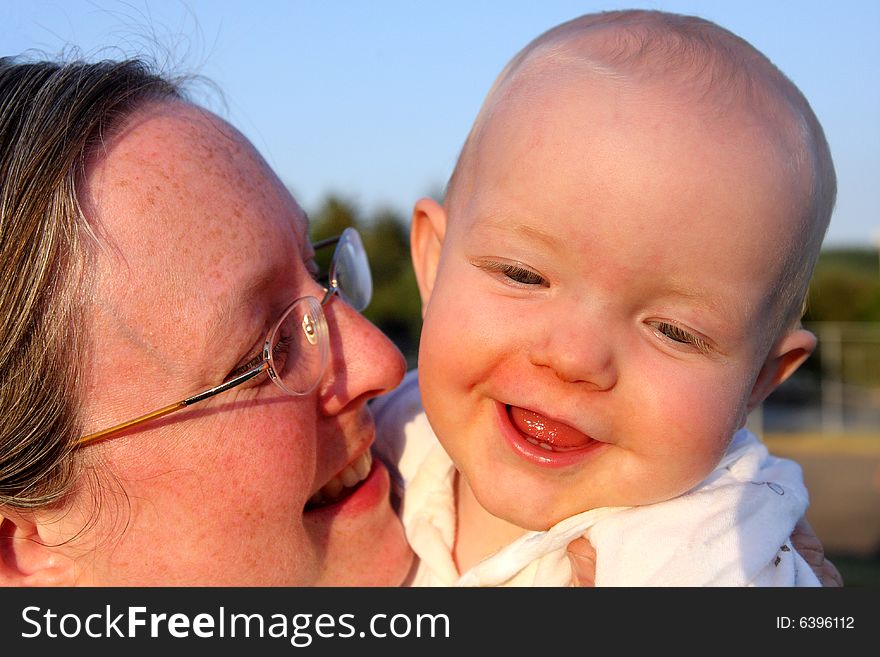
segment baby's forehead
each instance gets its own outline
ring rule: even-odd
[[[821,127],[803,94],[771,61],[744,40],[725,29],[698,18],[635,12],[610,13],[615,16],[589,15],[552,29],[528,45],[506,66],[488,94],[466,142],[446,192],[451,218],[467,214],[459,211],[486,190],[487,168],[497,168],[491,152],[506,154],[500,164],[516,158],[518,170],[532,158],[523,146],[525,134],[535,133],[535,144],[548,134],[537,132],[555,120],[560,134],[573,137],[554,142],[563,152],[572,150],[575,140],[597,132],[584,117],[592,115],[588,106],[583,117],[575,115],[554,97],[592,103],[626,101],[634,119],[628,125],[642,126],[657,116],[640,110],[638,102],[658,102],[674,108],[671,118],[707,128],[715,146],[725,151],[730,147],[756,157],[761,169],[751,183],[774,188],[787,197],[780,227],[784,236],[778,257],[786,262],[778,294],[796,300],[802,296],[834,204],[836,185],[830,153]],[[593,99],[596,81],[617,86],[620,98]],[[617,134],[623,148],[627,148],[627,133]],[[746,199],[754,194],[742,187],[738,192]],[[698,134],[693,130],[684,130],[683,136]],[[697,143],[695,149],[705,148],[707,143]]]
[[[617,89],[621,110],[629,112],[635,126],[662,119],[663,113],[654,111],[658,106],[671,107],[675,119],[736,140],[735,134],[749,134],[757,137],[747,141],[773,164],[781,182],[806,203],[810,203],[814,162],[814,148],[804,116],[788,96],[788,84],[768,60],[748,56],[753,50],[749,44],[723,41],[724,52],[714,52],[718,44],[688,53],[676,42],[637,51],[638,40],[619,28],[606,28],[600,35],[580,34],[553,39],[521,60],[493,90],[492,99],[474,131],[472,145],[478,159],[485,135],[508,132],[504,126],[524,114],[535,124],[546,125],[564,115],[574,117],[556,99],[566,99],[578,107],[610,101],[607,95],[594,93],[598,87]],[[563,126],[563,130],[590,131],[589,122],[575,117],[576,125]]]
[[[784,82],[785,78],[770,60],[742,38],[715,24],[691,17],[662,14],[648,14],[623,20],[602,22],[597,16],[582,17],[547,32],[533,41],[508,65],[508,74],[516,73],[516,69],[537,62],[590,61],[597,71],[622,76],[676,77],[693,86],[703,85],[707,88],[716,88],[762,78],[781,78],[775,82]]]
[[[694,113],[732,117],[750,115],[750,120],[774,124],[775,130],[787,133],[800,147],[805,129],[796,99],[799,94],[789,80],[765,57],[745,41],[715,25],[710,24],[686,31],[653,24],[613,24],[563,31],[536,42],[511,66],[496,87],[501,98],[513,89],[528,90],[528,81],[557,76],[566,76],[569,84],[577,84],[575,76],[602,78],[632,90],[655,88],[665,90],[670,98],[677,98],[681,106]]]

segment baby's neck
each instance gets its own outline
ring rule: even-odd
[[[454,549],[454,559],[460,573],[465,572],[480,561],[525,533],[525,530],[506,521],[492,515],[479,504],[466,481],[459,473],[456,477],[456,537]]]

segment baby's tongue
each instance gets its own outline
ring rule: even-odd
[[[509,412],[513,424],[523,434],[560,450],[573,449],[585,446],[593,441],[588,436],[567,425],[544,416],[538,413],[517,407],[511,405]]]

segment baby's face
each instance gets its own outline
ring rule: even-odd
[[[481,139],[461,197],[453,199],[436,277],[427,305],[419,361],[421,390],[428,416],[442,442],[482,505],[495,515],[529,529],[545,528],[568,515],[600,506],[639,505],[667,499],[690,489],[714,468],[734,432],[745,423],[754,384],[771,347],[765,338],[771,310],[767,295],[779,277],[791,212],[797,205],[792,183],[783,177],[771,129],[745,118],[693,113],[660,90],[624,91],[606,81],[577,82],[577,95],[563,84],[532,83],[527,102],[502,103]]]

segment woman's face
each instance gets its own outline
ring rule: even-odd
[[[315,391],[303,397],[288,396],[264,376],[180,412],[83,449],[80,455],[96,476],[85,475],[71,505],[52,527],[74,561],[76,582],[91,585],[396,585],[403,579],[411,559],[399,521],[390,507],[388,473],[378,462],[349,495],[335,504],[313,509],[307,500],[370,449],[376,433],[366,401],[398,384],[405,367],[399,351],[373,326],[336,296],[325,308],[331,341],[329,367]],[[79,198],[102,243],[95,261],[96,291],[85,307],[91,340],[82,364],[85,433],[103,429],[216,385],[259,352],[268,330],[293,298],[323,293],[310,274],[311,250],[305,213],[244,137],[212,115],[182,103],[166,102],[141,110],[88,167]],[[96,523],[80,533],[87,519]]]

